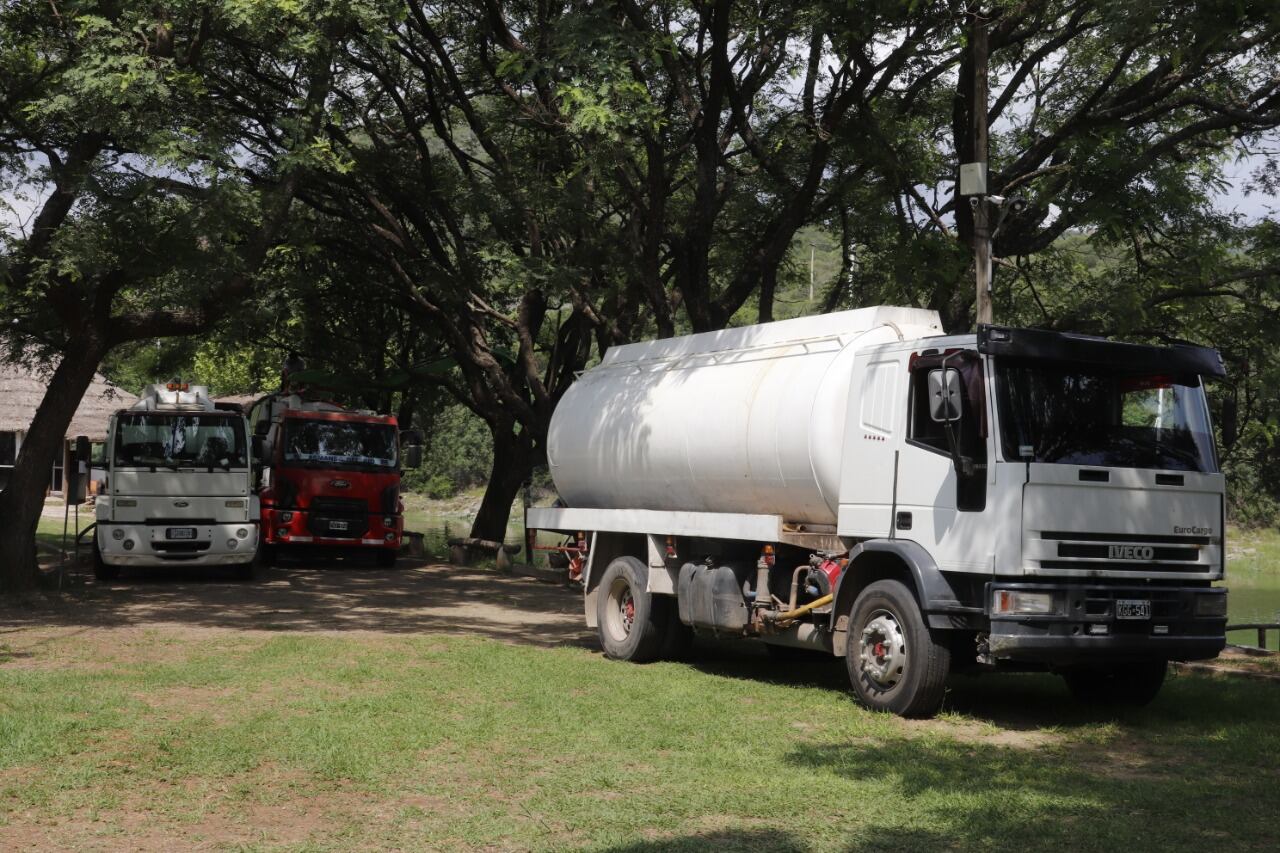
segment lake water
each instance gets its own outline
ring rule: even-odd
[[[1280,565],[1258,565],[1256,557],[1240,558],[1233,555],[1229,558],[1226,584],[1229,589],[1229,623],[1280,622]],[[407,523],[408,528],[423,533],[427,554],[440,559],[447,559],[450,552],[446,543],[448,538],[468,535],[471,521],[467,518],[435,515],[417,516]],[[522,519],[515,515],[508,526],[506,541],[513,544],[525,542]],[[1256,631],[1231,632],[1229,639],[1232,643],[1256,645]],[[1280,643],[1280,633],[1271,632],[1268,637],[1268,646],[1275,649]],[[545,545],[555,542],[554,538],[544,533],[541,538]],[[516,560],[528,559],[522,553]],[[545,557],[540,557],[539,562],[545,564]]]

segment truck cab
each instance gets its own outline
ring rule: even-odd
[[[965,627],[975,632],[974,660],[1004,668],[1052,668],[1080,681],[1100,665],[1130,664],[1130,677],[1170,660],[1213,658],[1225,645],[1226,591],[1212,585],[1224,577],[1224,479],[1218,465],[1202,378],[1223,375],[1216,352],[1197,347],[1153,347],[1050,332],[987,326],[974,335],[919,340],[860,352],[864,387],[854,400],[844,458],[839,531],[853,541],[916,555],[938,579],[922,604],[929,624],[946,629]],[[899,400],[892,410],[875,411],[878,400]],[[885,476],[868,479],[867,471],[883,471]]]
[[[394,566],[403,534],[403,505],[400,498],[401,464],[417,462],[416,448],[406,448],[402,458],[398,425],[395,417],[351,410],[336,404],[307,400],[297,394],[273,395],[256,403],[251,414],[267,468],[260,489],[264,561],[274,561],[280,550],[307,547],[371,552],[380,566]]]
[[[217,409],[205,387],[176,382],[149,386],[135,405],[112,415],[104,451],[105,485],[95,504],[94,574],[102,581],[116,579],[123,567],[233,566],[244,576],[251,576],[258,535],[258,501],[252,493],[251,453],[246,420],[242,412]]]

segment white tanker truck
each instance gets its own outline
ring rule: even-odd
[[[609,656],[639,662],[682,653],[694,633],[760,639],[773,650],[814,649],[844,658],[855,694],[866,706],[912,716],[935,714],[942,701],[945,679],[952,669],[1045,670],[1061,673],[1074,694],[1090,700],[1145,703],[1157,695],[1169,661],[1213,658],[1225,645],[1224,532],[1224,480],[1218,466],[1202,381],[1224,373],[1217,351],[1193,346],[1156,347],[1036,330],[983,326],[974,335],[944,336],[934,311],[879,307],[615,347],[560,400],[549,430],[547,458],[563,507],[529,509],[528,527],[564,533],[587,548],[583,578],[586,618]]]

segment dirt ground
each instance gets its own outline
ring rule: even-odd
[[[84,568],[67,570],[61,594],[48,594],[22,607],[0,607],[0,630],[9,635],[11,651],[70,632],[105,629],[120,636],[157,627],[224,631],[423,633],[465,634],[541,646],[594,643],[593,633],[584,626],[580,593],[567,588],[478,568],[461,567],[402,557],[394,569],[375,568],[356,558],[345,562],[283,560],[280,566],[259,569],[255,581],[236,581],[224,570],[207,568],[126,571],[118,582],[98,584]]]

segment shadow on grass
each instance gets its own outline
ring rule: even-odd
[[[768,829],[762,829],[757,831],[743,830],[724,830],[686,836],[634,842],[612,847],[602,848],[610,853],[659,853],[665,851],[715,851],[719,853],[745,853],[749,851],[776,851],[780,853],[801,853],[810,849],[791,833]]]

